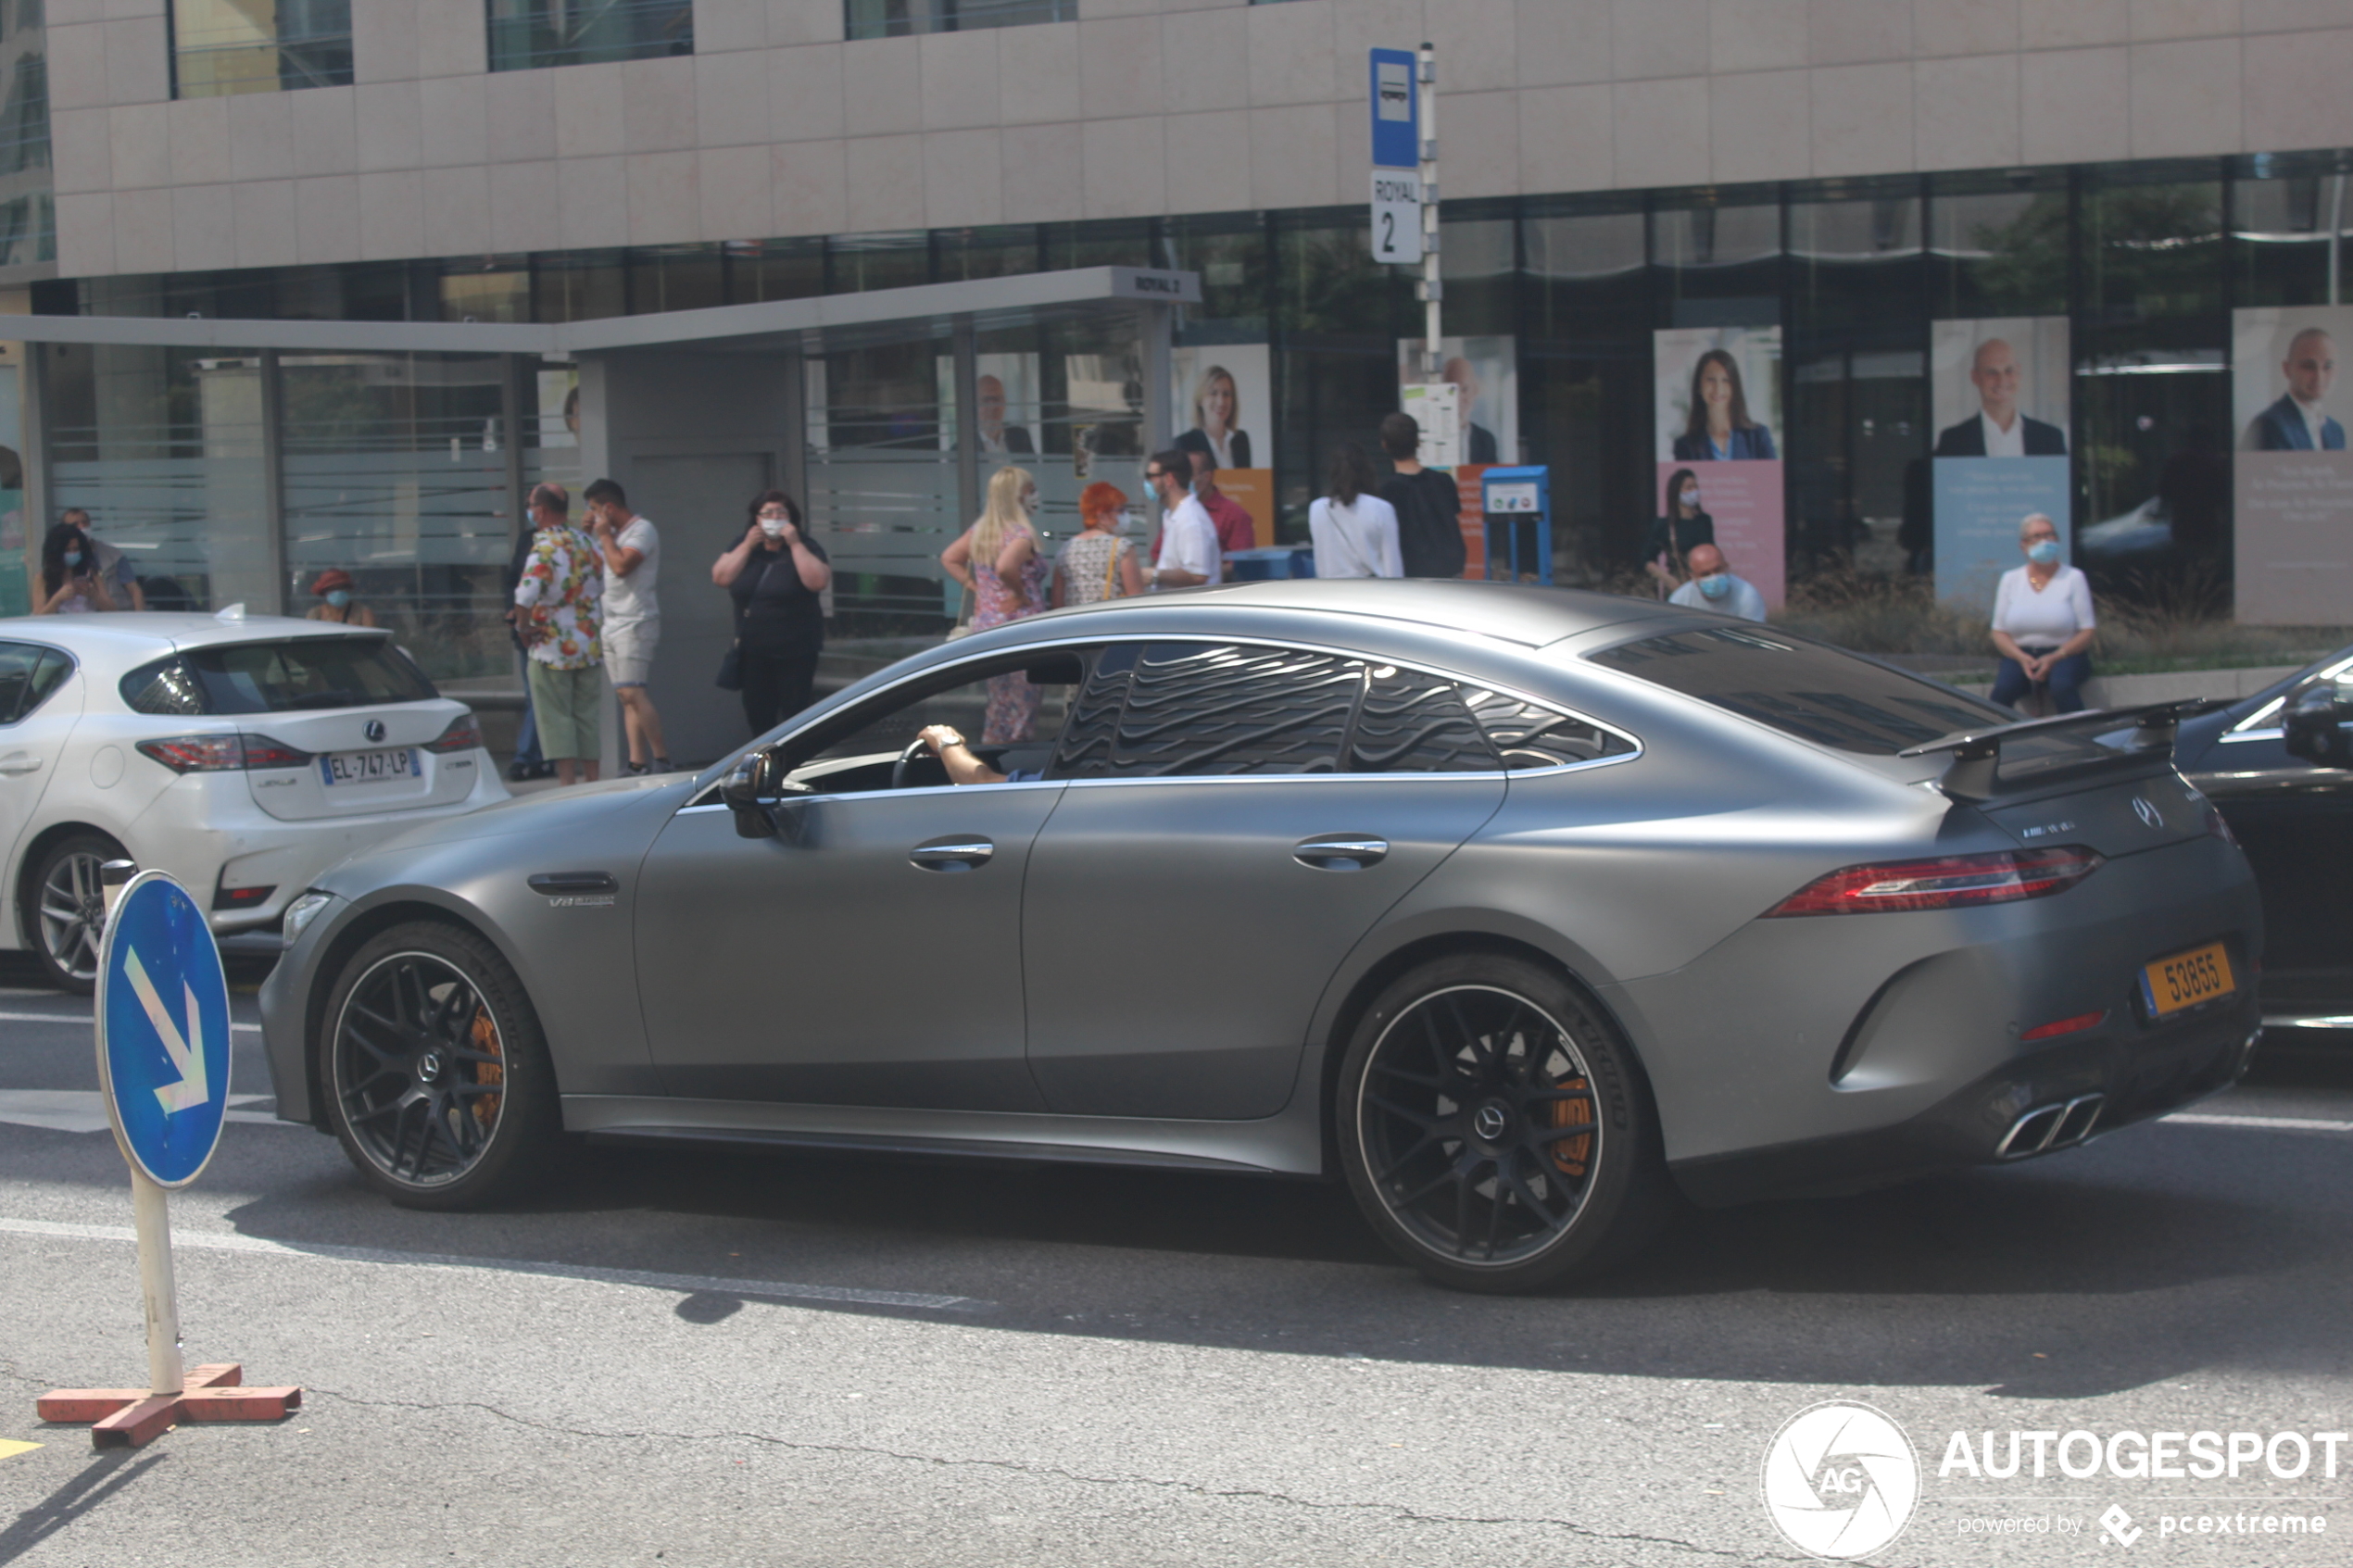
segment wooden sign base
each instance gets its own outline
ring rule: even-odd
[[[180,1395],[154,1395],[144,1389],[64,1389],[52,1391],[36,1401],[41,1420],[55,1423],[91,1423],[94,1449],[144,1446],[182,1422],[273,1421],[283,1419],[301,1408],[300,1387],[246,1387],[242,1385],[242,1366],[237,1363],[217,1363],[191,1369]]]

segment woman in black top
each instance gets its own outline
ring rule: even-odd
[[[824,549],[807,536],[799,503],[783,492],[769,489],[751,500],[747,532],[713,564],[712,582],[728,590],[733,599],[745,714],[755,737],[809,706],[824,633],[821,593],[831,582],[831,570]]]
[[[1643,552],[1644,568],[1656,582],[1659,597],[1666,597],[1685,580],[1687,553],[1697,546],[1716,544],[1712,517],[1701,508],[1697,476],[1690,467],[1675,470],[1665,485],[1665,515],[1654,521],[1646,532]]]

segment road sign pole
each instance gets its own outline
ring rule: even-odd
[[[172,1267],[167,1191],[134,1165],[131,1173],[134,1223],[146,1332],[151,1393],[157,1396],[179,1396],[185,1381],[176,1300],[176,1286]],[[126,885],[137,873],[137,866],[130,860],[113,860],[100,868],[105,910],[110,919]],[[97,1048],[103,1053],[106,1045],[101,1038]]]
[[[245,1388],[237,1362],[185,1368],[181,1346],[167,1193],[195,1179],[217,1148],[230,1085],[230,1010],[225,973],[202,910],[177,882],[160,870],[141,875],[132,862],[119,859],[101,868],[106,921],[95,988],[97,1067],[117,1143],[129,1164],[150,1375],[146,1388],[53,1389],[35,1407],[44,1422],[91,1422],[96,1448],[143,1446],[183,1421],[278,1421],[301,1406],[299,1387]]]
[[[1442,360],[1441,319],[1442,295],[1438,204],[1437,144],[1434,130],[1435,82],[1435,52],[1433,44],[1425,41],[1418,51],[1416,75],[1417,80],[1423,233],[1422,277],[1418,287],[1425,304],[1425,381],[1434,384],[1441,380]]]
[[[167,1191],[144,1174],[134,1172],[132,1176],[134,1220],[145,1317],[151,1394],[179,1395],[185,1383],[172,1263]]]

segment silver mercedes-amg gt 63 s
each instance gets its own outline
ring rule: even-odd
[[[1041,615],[924,652],[841,691],[699,777],[619,782],[513,801],[413,831],[335,867],[292,907],[262,1008],[279,1116],[333,1132],[366,1182],[401,1204],[448,1209],[499,1202],[547,1173],[564,1135],[1107,1162],[1345,1178],[1376,1231],[1431,1277],[1471,1290],[1524,1290],[1606,1267],[1687,1198],[1706,1204],[1856,1188],[1925,1172],[2043,1155],[2179,1106],[2233,1082],[2255,1040],[2261,917],[2247,865],[2218,815],[2171,765],[2175,708],[2033,722],[1902,671],[1769,627],[1633,599],[1508,585],[1365,582],[1245,583]],[[953,785],[917,732],[941,722],[975,738],[989,781]]]

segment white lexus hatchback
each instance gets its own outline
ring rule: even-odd
[[[217,935],[269,931],[318,872],[417,821],[470,810],[508,797],[466,705],[443,696],[386,632],[228,611],[220,615],[132,613],[0,619],[0,866],[16,919],[0,921],[0,947],[31,949],[57,986],[85,993],[93,988],[102,916],[98,867],[118,857],[172,872],[208,908]]]

